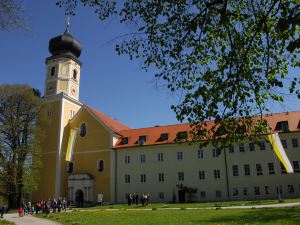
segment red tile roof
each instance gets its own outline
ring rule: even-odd
[[[85,105],[84,106],[85,108],[91,112],[101,121],[109,128],[114,132],[118,134],[120,134],[121,129],[122,130],[126,130],[130,129],[129,127],[106,115],[102,113],[97,111],[89,106]]]
[[[191,130],[190,124],[176,124],[178,125],[158,126],[146,128],[134,129],[128,129],[120,130],[119,134],[121,134],[124,138],[128,138],[128,144],[122,144],[122,138],[119,139],[117,143],[114,147],[117,148],[123,148],[134,147],[139,146],[138,139],[139,141],[139,136],[146,136],[146,142],[143,143],[143,145],[150,145],[167,144],[174,143],[178,132],[187,131]],[[277,122],[284,121],[288,121],[289,127],[289,131],[300,131],[298,127],[299,122],[300,118],[300,111],[291,112],[268,114],[262,116],[267,120],[267,121],[272,130],[274,130],[276,126]],[[168,133],[168,140],[164,141],[159,140],[162,133]],[[214,121],[209,121],[208,124],[213,122]]]

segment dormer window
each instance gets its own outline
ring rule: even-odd
[[[279,131],[288,132],[289,130],[289,128],[288,121],[280,121],[278,122],[277,123],[275,129],[275,131]]]
[[[143,145],[146,141],[146,136],[139,136],[138,144],[141,145]]]
[[[181,132],[178,132],[177,135],[177,139],[180,140],[188,138],[187,137],[187,132],[185,131]]]
[[[73,79],[76,80],[77,80],[77,70],[74,69],[73,72]]]
[[[121,143],[124,144],[128,144],[128,137],[125,137],[124,139],[123,137]]]
[[[50,76],[54,76],[55,74],[55,69],[54,65],[51,69]]]
[[[165,141],[168,140],[168,133],[162,133],[160,139],[161,141]]]

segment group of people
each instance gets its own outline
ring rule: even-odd
[[[134,204],[138,205],[139,204],[139,200],[140,200],[141,204],[144,206],[148,205],[149,203],[150,197],[149,193],[143,193],[140,197],[140,199],[139,196],[137,193],[127,193],[126,198],[127,198],[128,206],[132,206],[130,205]]]
[[[42,202],[37,202],[33,204],[31,202],[25,203],[25,202],[19,207],[18,212],[20,217],[23,216],[35,213],[35,214],[39,214],[37,213],[42,212],[46,214],[47,216],[51,211],[54,212],[58,211],[56,212],[66,211],[70,206],[70,201],[69,201],[64,198],[61,197],[57,199],[55,197],[52,201],[51,199],[45,200],[40,201]]]

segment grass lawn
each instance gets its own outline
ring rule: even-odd
[[[206,209],[186,210],[172,210],[168,209],[164,210],[151,210],[147,211],[131,210],[122,210],[110,211],[106,210],[86,211],[77,211],[66,213],[53,213],[49,215],[49,219],[57,221],[63,224],[72,225],[104,224],[105,225],[161,225],[175,225],[212,224],[271,224],[273,225],[282,224],[286,225],[291,224],[300,225],[300,208],[270,208],[268,209],[228,209],[210,210]]]
[[[0,219],[0,225],[13,225],[15,224],[2,219]]]

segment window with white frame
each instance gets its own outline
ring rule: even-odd
[[[257,177],[258,176],[264,175],[263,174],[262,168],[261,164],[256,164]]]
[[[287,184],[288,192],[289,193],[291,193],[289,194],[294,193],[294,186],[290,184],[288,186]]]
[[[281,163],[280,162],[281,168],[281,173],[283,174],[287,174],[287,172],[283,164]]]
[[[232,196],[238,196],[238,188],[233,188]]]
[[[200,198],[206,198],[206,192],[204,191],[200,191]]]
[[[204,170],[200,170],[202,171],[199,171],[199,178],[200,180],[204,180],[205,178],[205,174]]]
[[[243,143],[239,145],[239,152],[245,152],[245,147]]]
[[[221,192],[222,191],[218,190],[216,192],[216,198],[221,198]]]
[[[255,144],[253,143],[249,143],[249,150],[251,151],[255,151]]]
[[[177,152],[177,160],[183,160],[183,153],[181,152]]]
[[[245,164],[244,166],[244,170],[245,176],[250,176],[250,165],[249,164]]]
[[[259,186],[255,186],[254,189],[254,194],[256,195],[260,195],[260,187]]]
[[[228,149],[229,154],[230,153],[234,153],[234,146],[229,146]]]
[[[125,183],[130,183],[130,175],[129,174],[125,174]]]
[[[293,161],[293,165],[294,173],[300,173],[300,171],[299,162],[297,161]]]
[[[141,183],[145,183],[146,181],[146,174],[141,174],[140,176],[141,180],[140,178],[141,182]]]
[[[274,175],[275,174],[274,163],[273,162],[269,162],[268,165],[269,175]]]
[[[164,153],[158,153],[158,160],[159,162],[163,162],[164,161],[163,154]]]
[[[184,181],[184,173],[182,172],[178,172],[178,180],[180,181]]]
[[[127,155],[125,157],[125,164],[129,164],[130,162],[130,157],[131,156]]]
[[[232,166],[233,176],[239,176],[238,170],[238,166],[236,165],[234,165]]]
[[[265,141],[264,143],[263,141],[259,143],[260,150],[263,150],[261,151],[266,150],[266,148]]]
[[[296,138],[292,138],[292,144],[293,148],[297,148],[299,146],[298,143],[298,139]]]
[[[159,199],[163,200],[165,197],[164,193],[163,192],[159,192]]]
[[[271,194],[271,191],[269,186],[264,186],[265,194],[267,195]]]
[[[214,170],[214,178],[216,179],[220,179],[220,170]]]
[[[212,153],[214,158],[217,157],[221,154],[221,149],[212,149]]]
[[[282,138],[281,142],[284,149],[288,148],[287,147],[287,140],[283,139]]]
[[[243,189],[243,194],[244,196],[248,196],[249,194],[248,188],[246,187],[244,188]]]
[[[164,182],[164,173],[159,173],[158,179],[159,177],[159,182]]]
[[[203,151],[204,150],[200,149],[197,151],[198,159],[202,159],[204,155],[203,152]]]

